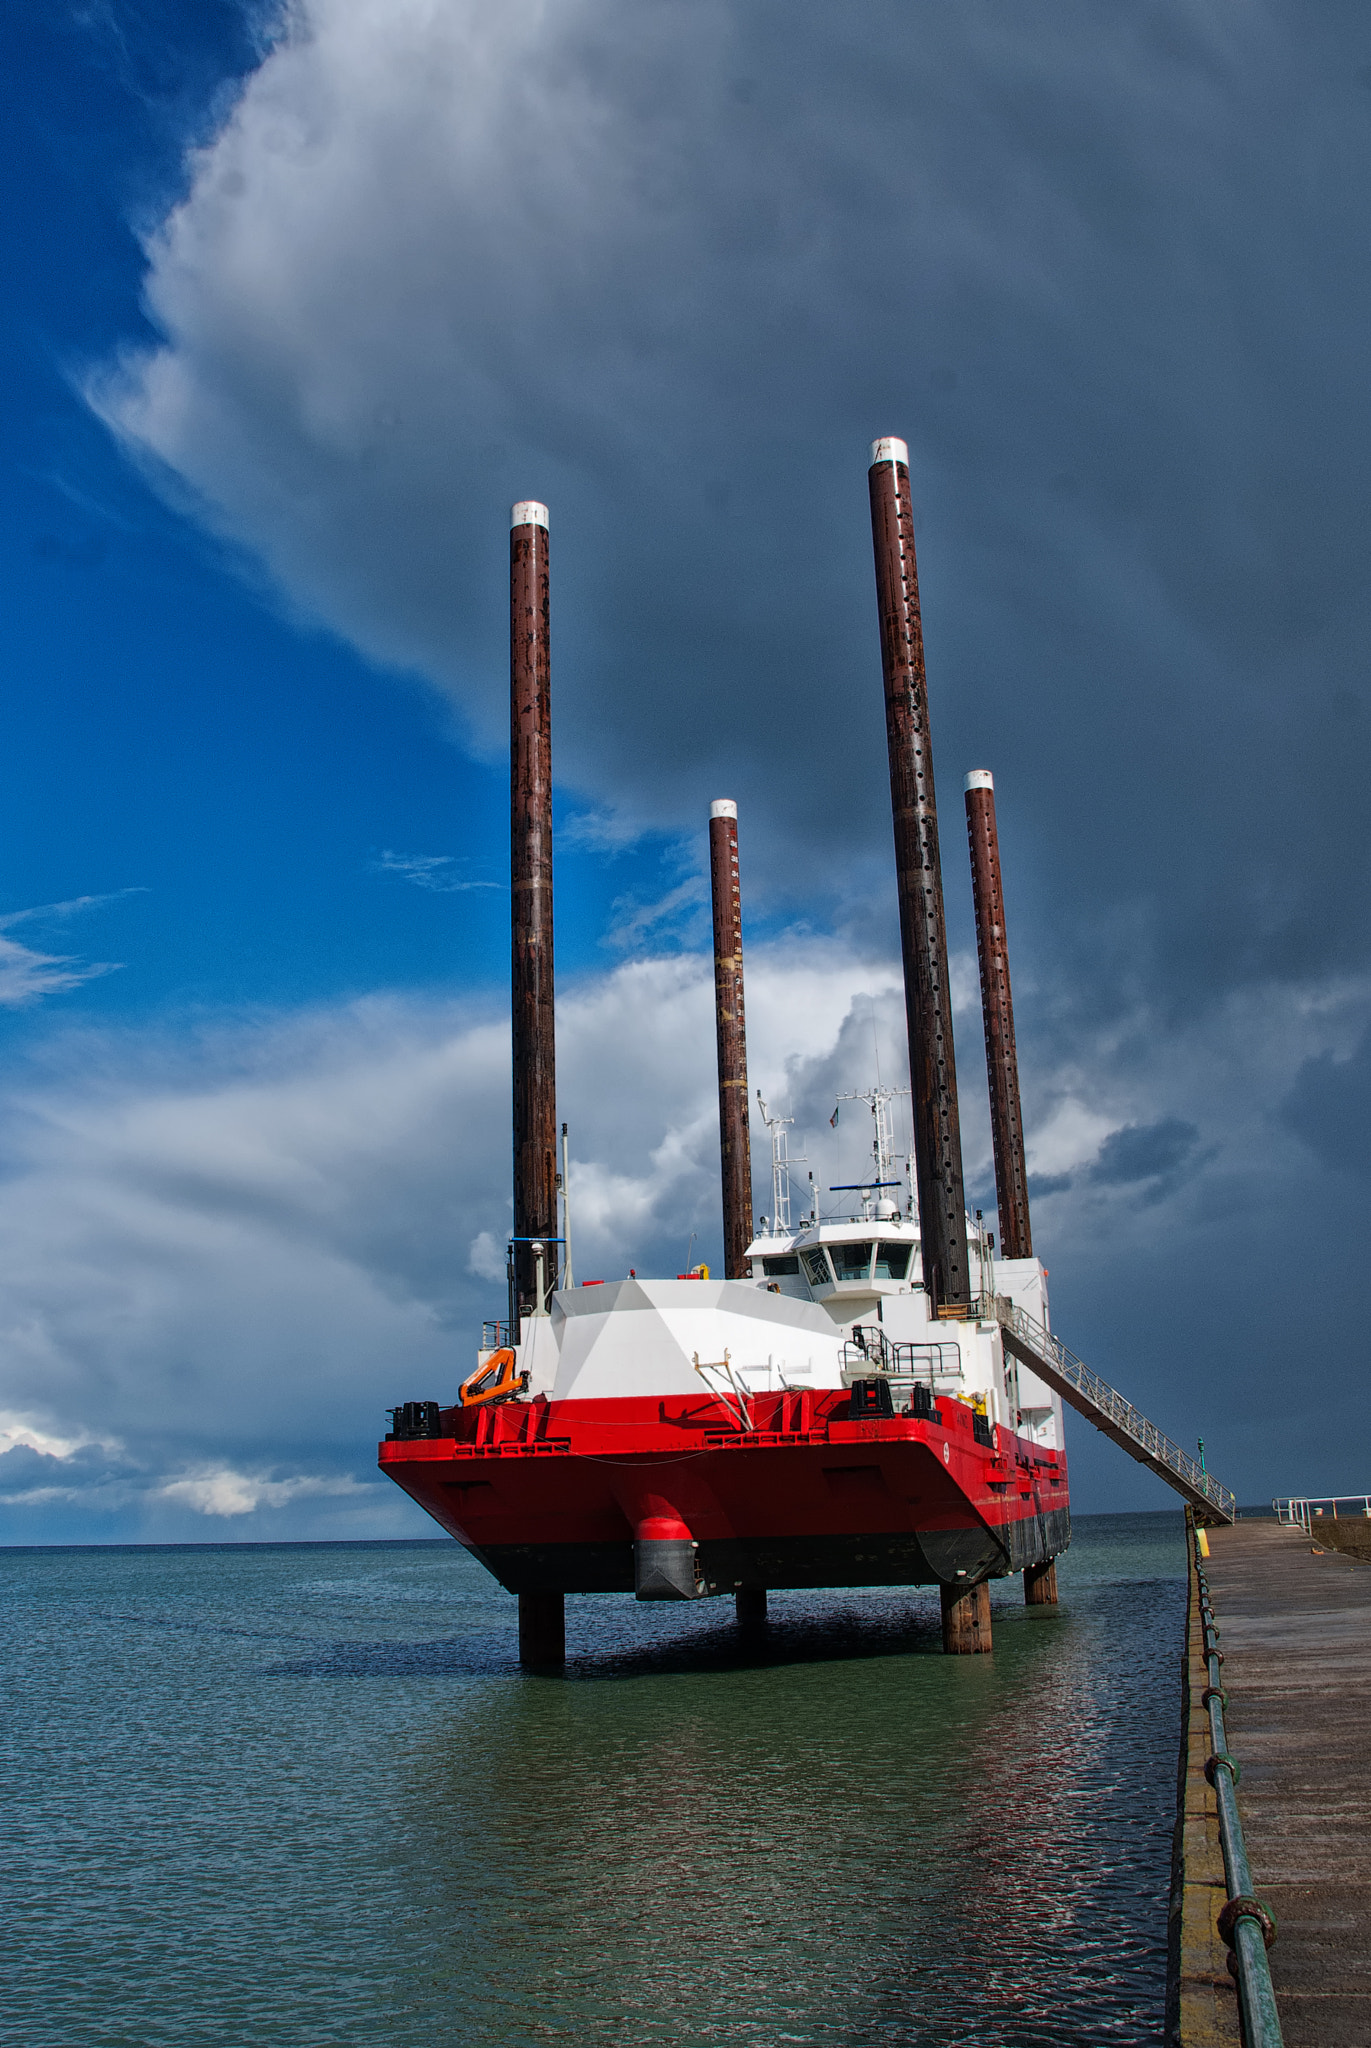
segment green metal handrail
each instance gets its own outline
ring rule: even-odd
[[[1222,1654],[1197,1532],[1192,1526],[1191,1533],[1209,1682],[1202,1697],[1209,1714],[1212,1751],[1204,1770],[1216,1796],[1228,1902],[1219,1915],[1219,1931],[1231,1948],[1242,2013],[1245,2048],[1283,2048],[1283,2040],[1266,1951],[1276,1935],[1275,1919],[1255,1895],[1236,1798],[1239,1765],[1228,1751],[1223,1711],[1226,1697],[1222,1684]]]

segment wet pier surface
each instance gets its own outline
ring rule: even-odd
[[[1371,1696],[1371,1565],[1329,1552],[1317,1555],[1309,1537],[1268,1521],[1210,1530],[1208,1576],[1225,1658],[1226,1719],[1230,1748],[1240,1763],[1239,1805],[1257,1892],[1275,1914],[1279,1931],[1270,1959],[1286,2048],[1371,2048],[1371,1746],[1367,1739],[1367,1711]]]

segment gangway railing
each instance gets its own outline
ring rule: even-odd
[[[1206,1472],[1199,1462],[1155,1427],[1133,1404],[1090,1370],[1058,1338],[1006,1297],[997,1296],[994,1305],[1005,1348],[1068,1403],[1137,1461],[1155,1472],[1207,1520],[1229,1524],[1236,1520],[1236,1497]]]

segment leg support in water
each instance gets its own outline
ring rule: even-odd
[[[983,1581],[971,1587],[943,1584],[941,1590],[944,1651],[950,1654],[980,1654],[992,1651],[991,1615],[988,1584]]]
[[[564,1595],[560,1592],[537,1591],[518,1594],[519,1636],[519,1660],[522,1667],[533,1669],[561,1668],[565,1661]]]
[[[738,1624],[742,1626],[754,1626],[765,1622],[767,1618],[767,1593],[765,1588],[739,1587],[735,1593],[735,1611]]]
[[[1055,1558],[1044,1563],[1026,1566],[1023,1573],[1026,1605],[1056,1605],[1058,1601],[1058,1590]]]

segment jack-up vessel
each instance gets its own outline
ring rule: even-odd
[[[511,520],[511,709],[514,1202],[506,1318],[486,1324],[475,1367],[452,1400],[402,1403],[380,1448],[380,1466],[519,1599],[520,1660],[545,1669],[564,1660],[566,1593],[631,1593],[645,1602],[734,1594],[740,1622],[763,1620],[769,1589],[939,1585],[945,1649],[963,1654],[992,1647],[988,1581],[1021,1572],[1030,1604],[1056,1603],[1056,1560],[1071,1538],[1063,1396],[1217,1520],[1232,1499],[1050,1335],[1045,1272],[1032,1250],[992,776],[975,770],[965,786],[994,1144],[1000,1244],[965,1208],[938,831],[906,444],[887,438],[873,444],[869,474],[910,1063],[914,1185],[902,1188],[890,1136],[890,1089],[872,1090],[873,1171],[842,1220],[811,1211],[795,1227],[779,1143],[770,1214],[754,1232],[736,805],[716,801],[710,816],[725,1272],[576,1285],[565,1267],[559,1205],[553,992],[548,513],[538,502],[516,504]]]

